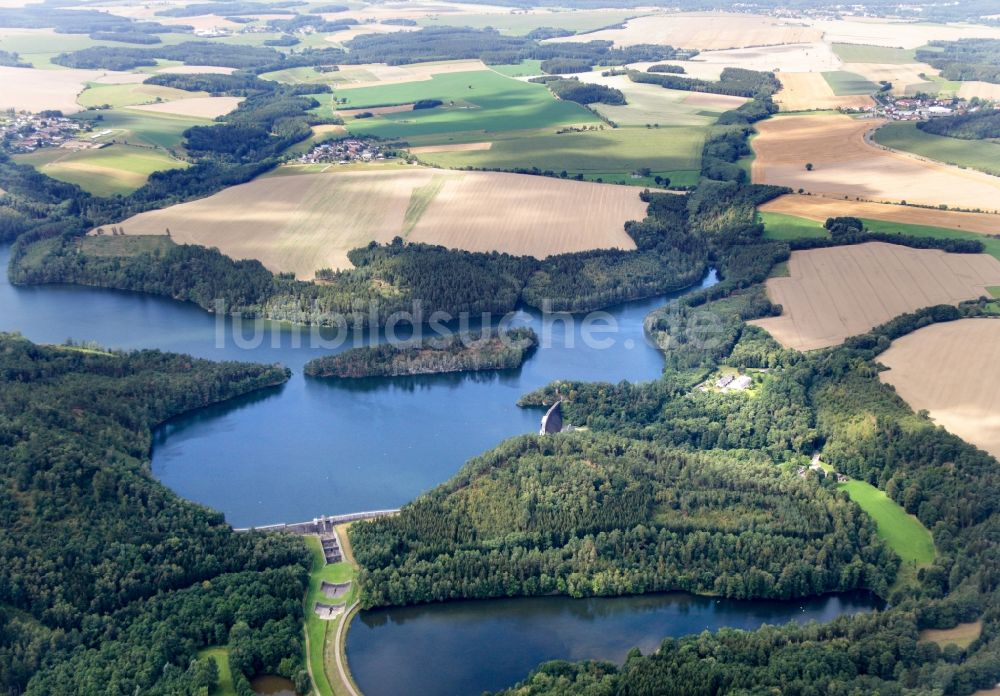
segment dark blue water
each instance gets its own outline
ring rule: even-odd
[[[666,301],[666,297],[618,306],[589,326],[591,341],[611,343],[605,347],[587,347],[579,317],[568,326],[563,316],[546,323],[537,312],[519,312],[514,323],[533,326],[544,342],[519,370],[370,380],[315,380],[302,377],[301,366],[311,358],[351,347],[354,336],[334,348],[336,335],[272,322],[239,321],[212,315],[193,305],[138,294],[72,286],[12,287],[4,275],[0,287],[0,330],[19,331],[36,342],[91,341],[113,348],[158,348],[213,359],[281,363],[295,371],[287,385],[178,417],[156,430],[152,456],[153,473],[179,494],[224,512],[230,524],[241,526],[305,520],[318,515],[396,507],[449,478],[468,459],[491,448],[508,437],[537,430],[541,413],[514,405],[521,395],[557,379],[636,381],[655,379],[662,371],[662,357],[644,340],[643,316]],[[0,268],[6,268],[10,251],[0,248]],[[616,330],[600,332],[611,323]]]
[[[868,611],[882,606],[878,599],[868,593],[850,593],[790,601],[749,601],[721,600],[678,593],[626,597],[585,599],[555,598],[530,598],[458,602],[362,612],[357,615],[350,626],[346,650],[352,674],[365,696],[446,696],[474,695],[515,685],[542,661],[600,659],[621,663],[630,649],[637,646],[646,655],[656,650],[665,637],[676,637],[728,627],[752,630],[764,624],[831,620],[840,615]]]

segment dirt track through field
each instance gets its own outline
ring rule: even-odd
[[[945,228],[985,234],[1000,234],[1000,214],[970,213],[918,207],[854,201],[823,197],[789,194],[777,198],[759,207],[760,211],[786,214],[823,222],[832,217],[850,216],[868,219]]]
[[[476,251],[498,251],[544,257],[553,254],[601,248],[635,248],[623,227],[625,222],[646,215],[637,188],[504,173],[448,171],[421,167],[380,168],[374,169],[268,177],[224,190],[210,197],[137,215],[121,223],[127,234],[164,234],[169,229],[174,242],[214,246],[233,258],[256,258],[273,271],[294,271],[299,279],[311,279],[318,268],[350,268],[347,252],[372,241],[387,242],[397,235],[416,241]]]
[[[837,345],[850,336],[860,334],[901,314],[937,304],[954,304],[988,294],[986,287],[1000,285],[1000,261],[986,254],[949,254],[936,250],[920,250],[879,242],[858,245],[793,252],[788,264],[790,276],[767,279],[767,292],[773,303],[783,306],[783,315],[750,322],[765,329],[782,345],[800,350],[809,350]]]
[[[1000,319],[966,319],[958,321],[931,325],[894,341],[891,347],[876,359],[891,369],[880,374],[880,380],[894,386],[898,394],[915,410],[927,409],[935,422],[955,434],[987,451],[995,457],[1000,457],[1000,390],[996,387],[1000,379]]]
[[[811,193],[837,197],[895,203],[902,201],[934,206],[945,204],[951,207],[992,211],[1000,209],[1000,178],[888,150],[866,142],[865,134],[883,121],[872,119],[853,119],[844,115],[787,115],[760,121],[756,125],[759,135],[751,141],[756,157],[752,166],[753,182],[781,185]],[[807,171],[806,163],[814,164],[814,171]]]

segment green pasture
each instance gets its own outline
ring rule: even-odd
[[[821,223],[805,218],[780,213],[766,212],[758,212],[758,219],[765,227],[765,237],[769,239],[783,241],[805,238],[826,238],[828,233]]]
[[[489,134],[516,129],[554,128],[572,124],[599,124],[599,119],[579,104],[556,100],[545,86],[514,80],[488,70],[438,75],[427,81],[378,86],[339,91],[336,96],[349,101],[342,108],[352,108],[409,103],[422,99],[438,99],[445,103],[440,107],[410,112],[386,114],[366,119],[345,118],[345,125],[354,134],[393,139],[398,138],[409,139],[421,136],[435,136],[433,144],[449,142],[448,135],[457,131],[480,131],[485,134],[481,139],[489,139]]]
[[[173,88],[139,83],[135,84],[105,84],[89,82],[77,98],[77,102],[85,108],[96,107],[107,105],[116,108],[170,101],[198,96],[208,96],[208,93],[191,92]]]
[[[619,180],[625,183],[649,183],[631,181],[630,173],[642,167],[649,168],[653,174],[667,175],[676,184],[686,183],[684,176],[697,178],[705,134],[702,128],[684,127],[650,129],[634,127],[612,129],[605,126],[604,130],[590,130],[577,132],[525,134],[521,137],[494,140],[490,150],[420,154],[421,161],[433,165],[452,168],[470,167],[502,169],[530,168],[582,174],[589,179]],[[483,134],[479,139],[489,139],[488,134]]]
[[[490,65],[492,70],[508,77],[524,77],[542,75],[541,66],[541,60],[531,59],[526,59],[517,64],[501,65]]]
[[[855,502],[875,521],[879,535],[904,562],[917,565],[928,565],[934,561],[936,553],[931,534],[916,517],[908,513],[897,503],[892,500],[882,491],[863,481],[850,481],[839,486],[842,490],[846,490],[851,499]]]
[[[903,64],[916,62],[915,50],[880,46],[845,43],[833,43],[832,48],[835,54],[846,63],[870,63]]]
[[[127,194],[144,185],[149,175],[156,171],[185,167],[187,163],[173,158],[165,151],[128,145],[115,144],[104,148],[74,151],[57,148],[48,148],[14,157],[18,163],[31,165],[43,173],[56,179],[75,184],[96,196],[108,196],[118,194]]]
[[[906,86],[905,93],[908,97],[921,93],[925,93],[935,95],[939,97],[951,97],[956,96],[963,82],[959,81],[948,80],[938,75],[926,74],[925,76],[927,81]]]
[[[858,74],[846,71],[831,71],[821,73],[836,96],[861,95],[871,94],[879,89],[878,85]]]
[[[105,130],[111,130],[112,134],[100,140],[110,139],[120,142],[169,149],[179,148],[183,140],[183,132],[192,126],[212,124],[210,120],[178,115],[164,114],[125,109],[106,110],[82,112],[74,117],[90,123],[95,133]]]
[[[913,153],[927,158],[954,165],[973,169],[1000,176],[1000,143],[988,140],[967,140],[932,134],[920,130],[915,122],[894,122],[884,125],[875,131],[874,138],[876,142],[887,147]],[[984,201],[984,208],[997,208],[997,201]]]
[[[347,66],[343,66],[341,70],[330,72],[320,72],[311,67],[299,67],[264,73],[260,77],[286,84],[329,84],[335,86],[339,83],[352,82],[373,81],[377,79],[375,75],[369,71],[362,68]]]
[[[213,647],[200,650],[198,653],[198,659],[214,658],[218,667],[219,681],[215,689],[211,692],[210,696],[236,696],[235,688],[232,680],[232,676],[228,658],[229,654],[228,648],[222,647]]]
[[[938,227],[861,218],[866,228],[873,232],[942,239],[956,239],[980,241],[984,246],[984,252],[1000,260],[1000,239],[978,233]],[[804,238],[825,238],[828,234],[821,222],[780,213],[758,212],[759,219],[765,226],[765,238],[783,241]]]
[[[580,33],[590,32],[623,22],[628,19],[643,14],[634,10],[600,10],[557,10],[549,12],[539,12],[511,14],[485,14],[437,15],[417,20],[421,26],[447,26],[481,28],[492,27],[504,34],[517,35],[524,35],[535,29],[545,27],[564,29]]]

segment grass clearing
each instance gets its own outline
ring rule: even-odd
[[[936,553],[931,534],[915,516],[908,513],[897,503],[889,498],[886,493],[863,481],[852,480],[837,487],[846,490],[853,501],[857,503],[876,523],[879,535],[905,563],[920,565],[930,565],[934,560]]]
[[[100,140],[111,140],[131,144],[162,148],[167,150],[180,148],[183,140],[183,132],[192,126],[212,124],[210,120],[195,117],[156,113],[125,109],[81,113],[77,118],[89,122],[95,133],[106,130],[112,131],[109,136]]]
[[[873,63],[904,64],[916,62],[915,49],[905,49],[882,46],[834,42],[831,48],[839,58],[846,63]]]
[[[912,122],[895,122],[886,124],[875,131],[874,138],[878,144],[894,149],[912,153],[947,164],[974,169],[991,174],[1000,176],[1000,142],[989,140],[966,140],[927,133],[917,128],[917,124]]]
[[[129,145],[114,144],[100,149],[78,150],[69,150],[58,148],[48,148],[15,157],[15,161],[33,166],[43,173],[61,181],[72,183],[97,196],[106,196],[130,193],[145,184],[150,174],[157,171],[188,167],[187,163],[172,157],[163,151]]]
[[[793,252],[789,260],[790,278],[771,278],[766,283],[769,299],[783,307],[783,314],[749,322],[766,330],[783,346],[800,350],[810,350],[837,345],[849,336],[857,335],[902,314],[937,304],[954,304],[986,295],[986,287],[1000,284],[1000,261],[986,254],[950,254],[937,250],[921,250],[880,242],[869,242],[856,245]]]
[[[165,251],[175,244],[167,235],[112,235],[107,232],[101,234],[95,234],[82,237],[79,241],[79,249],[87,255],[111,257],[122,257],[137,256],[144,253],[154,253],[160,251]]]
[[[826,238],[829,234],[822,224],[813,220],[780,213],[758,212],[758,219],[765,227],[765,238],[782,241],[805,238]]]
[[[231,671],[229,663],[229,650],[225,647],[212,647],[200,650],[197,655],[199,659],[203,659],[214,658],[218,667],[219,680],[216,688],[212,690],[209,696],[236,696],[236,691],[233,683]]]
[[[950,629],[925,629],[920,632],[920,640],[936,643],[942,648],[948,645],[953,645],[964,650],[982,635],[982,624],[981,619],[973,622],[961,623]]]
[[[836,96],[868,95],[877,90],[879,86],[862,76],[855,73],[844,71],[822,72],[823,77]]]

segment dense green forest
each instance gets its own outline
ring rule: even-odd
[[[380,376],[395,376],[457,372],[514,369],[520,367],[525,359],[537,345],[538,340],[534,331],[528,328],[503,330],[484,330],[438,335],[430,339],[402,341],[398,344],[388,343],[351,349],[338,354],[313,359],[304,366],[304,374],[316,377],[354,378]]]
[[[1000,138],[1000,110],[985,110],[960,115],[943,117],[917,123],[917,128],[925,132],[938,135],[970,140],[991,139]]]
[[[780,89],[780,83],[773,73],[756,71],[739,68],[728,67],[723,69],[719,80],[713,81],[680,76],[672,73],[677,71],[653,71],[643,72],[631,70],[627,74],[633,82],[655,84],[671,89],[712,93],[753,98],[763,98],[768,97]]]
[[[304,545],[292,537],[233,533],[220,514],[181,499],[152,478],[148,465],[152,427],[176,414],[286,381],[289,373],[281,367],[205,361],[153,351],[110,353],[72,347],[41,347],[15,335],[0,334],[0,514],[5,532],[0,539],[0,687],[28,694],[141,693],[150,694],[206,693],[213,669],[195,658],[197,650],[208,645],[229,645],[235,680],[246,695],[249,678],[261,673],[282,673],[306,689],[309,680],[302,667],[302,601],[310,560]]]
[[[555,96],[563,100],[576,102],[581,104],[602,103],[612,105],[624,105],[626,101],[625,96],[620,90],[603,85],[582,82],[575,78],[567,79],[548,77],[534,78],[530,81],[545,83]]]
[[[941,71],[941,76],[949,80],[978,80],[1000,84],[1000,39],[964,39],[956,41],[931,41],[927,48],[917,50],[916,55],[917,60],[927,63]]]
[[[352,545],[362,569],[362,606],[394,605],[467,597],[567,594],[575,597],[680,590],[734,597],[795,597],[866,586],[885,591],[894,578],[897,562],[878,539],[873,523],[852,504],[812,481],[788,475],[754,454],[690,454],[612,435],[578,434],[571,437],[523,436],[469,462],[452,480],[403,508],[400,515],[351,528]]]

